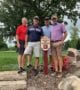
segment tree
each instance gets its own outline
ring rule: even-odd
[[[26,17],[30,20],[28,21],[31,22],[31,18],[32,19],[34,15],[38,15],[40,17],[41,23],[42,25],[43,23],[44,17],[47,16],[52,16],[50,15],[57,13],[59,17],[59,18],[63,19],[65,14],[66,15],[69,17],[69,18],[75,22],[76,22],[77,18],[75,17],[79,15],[77,11],[74,11],[74,9],[76,5],[77,2],[79,2],[79,0],[67,0],[69,1],[65,0],[1,0],[0,3],[0,20],[3,24],[4,22],[5,29],[4,27],[4,31],[7,33],[10,32],[10,35],[15,33],[16,26],[21,23],[21,18],[25,16]]]
[[[71,35],[70,47],[74,48],[78,48],[77,47],[79,36],[79,29],[75,26],[72,28]]]

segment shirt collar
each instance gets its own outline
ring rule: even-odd
[[[38,28],[40,26],[36,25],[33,25],[34,28]]]
[[[58,24],[58,22],[56,22],[52,24],[54,26]]]

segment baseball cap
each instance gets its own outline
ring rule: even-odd
[[[39,17],[38,16],[34,16],[33,20],[34,19],[39,20]]]
[[[45,20],[49,20],[50,18],[49,17],[45,17]]]
[[[51,19],[57,19],[58,18],[57,14],[53,14],[55,15],[52,15]]]

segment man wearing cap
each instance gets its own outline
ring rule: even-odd
[[[20,73],[24,71],[25,71],[24,66],[25,60],[21,58],[23,58],[23,55],[25,48],[26,41],[27,37],[26,36],[28,35],[26,35],[28,28],[27,23],[28,23],[26,18],[24,18],[26,17],[22,18],[22,25],[19,25],[16,30],[16,38],[18,51],[19,55],[18,56],[18,62],[19,68],[18,73]]]
[[[52,58],[54,63],[55,69],[55,73],[56,71],[57,76],[61,77],[62,75],[63,59],[62,61],[62,47],[65,39],[67,35],[67,34],[64,24],[60,23],[57,22],[58,18],[57,15],[53,15],[51,18],[52,22],[51,37],[51,42],[52,54]]]
[[[43,31],[41,27],[39,25],[39,17],[37,16],[36,15],[33,19],[33,25],[29,26],[28,31],[27,35],[28,33],[28,43],[26,48],[24,52],[24,59],[26,55],[29,56],[31,56],[32,52],[32,49],[34,54],[35,60],[34,73],[35,77],[38,73],[38,68],[40,53],[40,40],[43,35]],[[29,59],[30,59],[30,58],[29,57]]]
[[[51,32],[51,29],[52,26],[50,24],[50,18],[49,17],[45,17],[44,24],[45,22],[45,26],[42,27],[44,35],[45,37],[46,35],[49,39],[51,35],[50,30]],[[50,64],[52,64],[51,61],[52,63],[51,58],[51,49],[49,49],[48,52],[49,57],[50,61]]]

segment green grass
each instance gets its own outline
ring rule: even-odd
[[[16,52],[6,51],[0,51],[0,71],[7,71],[11,70],[9,71],[13,70],[17,70],[18,68],[17,57],[17,53]],[[30,63],[34,64],[34,58],[32,58],[32,62]],[[40,63],[42,63],[42,58],[40,56]]]
[[[8,51],[0,51],[0,71],[7,71],[11,70],[9,71],[16,70],[18,69],[17,57],[17,53],[16,52]],[[43,60],[41,56],[39,62],[41,65],[43,62]],[[34,58],[33,56],[31,63],[34,64]],[[62,53],[65,54],[66,54],[66,50],[65,52]]]
[[[16,52],[11,52],[7,51],[9,52],[1,51],[0,52],[0,71],[5,71],[12,70],[16,70],[18,68],[17,61],[17,56]]]

